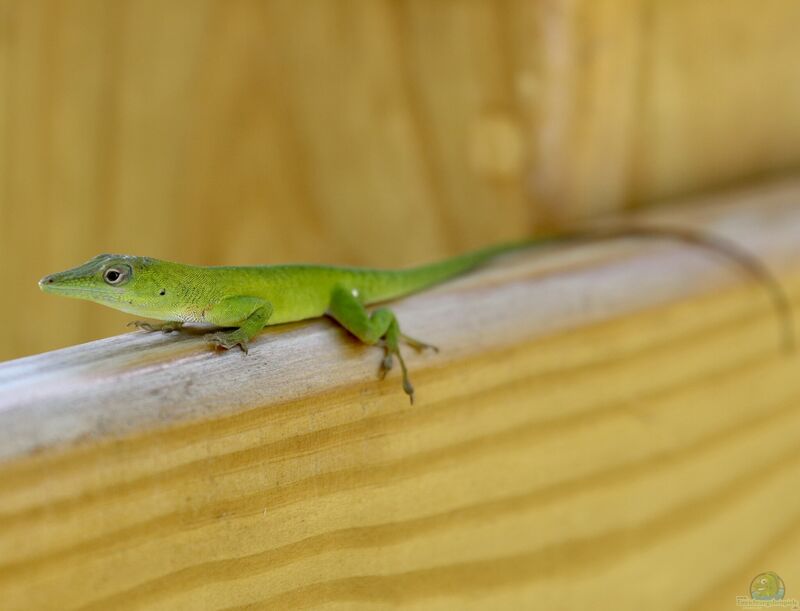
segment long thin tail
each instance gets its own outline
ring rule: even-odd
[[[629,238],[662,239],[684,243],[717,255],[734,264],[738,269],[761,285],[769,295],[777,315],[782,344],[787,351],[793,351],[796,343],[791,301],[783,286],[767,266],[754,255],[736,243],[720,236],[683,227],[665,226],[624,226],[590,229],[556,235],[547,235],[523,241],[493,246],[439,262],[399,272],[404,280],[402,294],[418,291],[469,271],[500,255],[524,249],[571,243],[587,243]]]

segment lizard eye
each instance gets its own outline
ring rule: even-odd
[[[128,278],[129,274],[128,269],[113,267],[106,270],[103,275],[103,278],[106,283],[110,285],[118,285],[124,282]]]

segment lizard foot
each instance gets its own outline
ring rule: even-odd
[[[392,354],[387,347],[385,355],[381,362],[379,370],[379,378],[384,379],[387,373],[392,369],[393,365],[393,358]]]
[[[417,351],[431,350],[437,353],[439,352],[439,348],[434,345],[428,344],[419,340],[412,338],[404,334],[400,334],[401,339],[408,345]]]
[[[138,329],[148,332],[160,331],[166,334],[179,330],[183,327],[184,323],[179,321],[169,321],[161,323],[152,323],[137,320],[129,322],[126,326],[134,326]]]
[[[230,332],[216,332],[205,335],[205,341],[216,348],[221,348],[226,350],[234,348],[238,345],[245,354],[248,354],[249,349],[249,345],[246,337],[236,331]]]

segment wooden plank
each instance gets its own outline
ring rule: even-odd
[[[442,353],[408,357],[419,402],[409,407],[395,374],[377,381],[378,350],[359,346],[326,321],[267,329],[248,355],[210,353],[199,338],[129,334],[0,365],[0,595],[4,609],[375,608],[475,609],[500,608],[730,609],[756,573],[772,569],[783,577],[790,597],[800,592],[800,562],[791,551],[800,536],[800,463],[796,449],[800,426],[798,357],[780,352],[773,310],[764,294],[721,262],[680,245],[624,241],[510,256],[470,276],[396,304],[405,330],[442,346]],[[648,212],[646,219],[704,227],[742,243],[776,269],[796,304],[800,293],[800,183],[795,180]]]

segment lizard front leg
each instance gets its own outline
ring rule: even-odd
[[[168,321],[160,323],[153,323],[137,320],[128,323],[127,326],[135,326],[137,329],[149,332],[161,331],[166,334],[171,332],[180,330],[184,326],[184,322],[180,321]]]
[[[216,347],[227,349],[233,348],[238,345],[246,355],[249,342],[266,325],[273,311],[272,304],[260,298],[244,296],[232,296],[223,299],[206,312],[206,320],[215,325],[223,327],[238,327],[230,331],[219,331],[205,335],[206,341]]]

